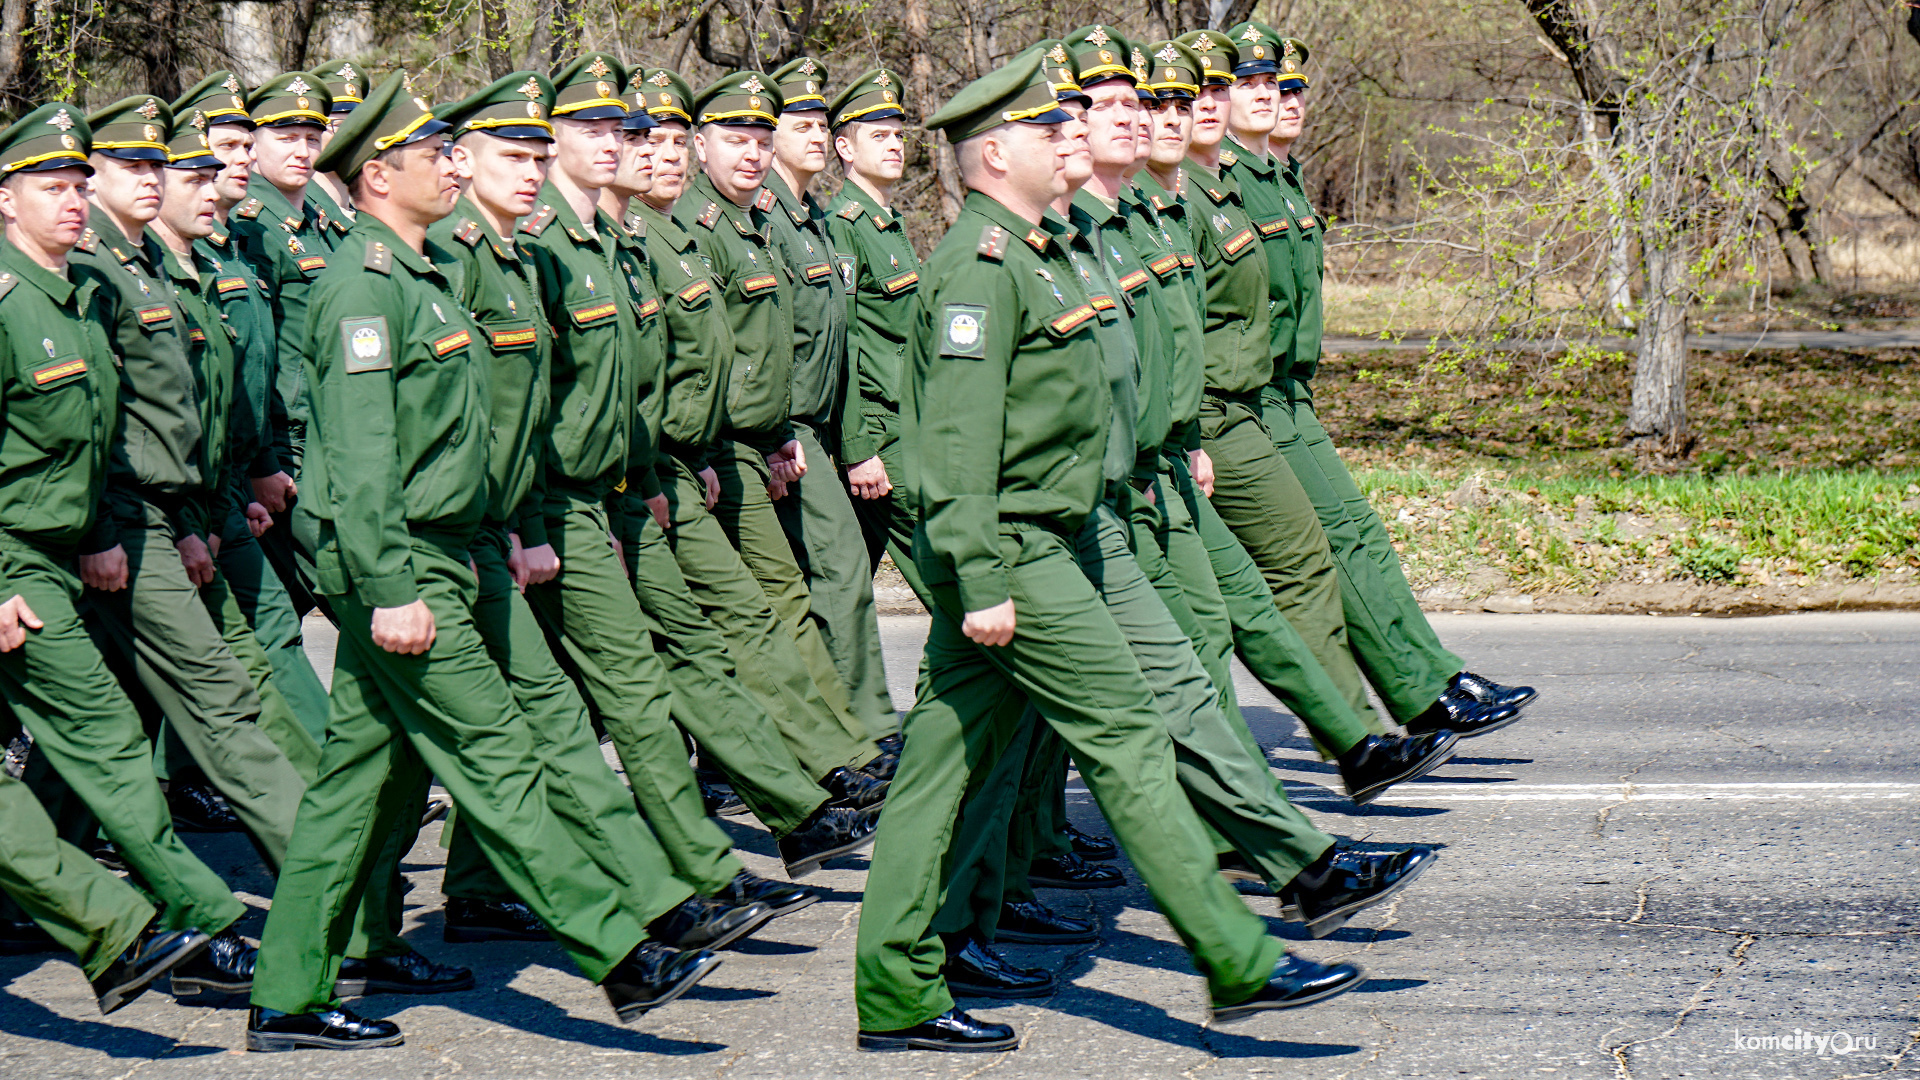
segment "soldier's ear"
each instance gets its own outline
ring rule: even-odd
[[[704,165],[707,160],[707,153],[704,129],[694,133],[692,142],[695,153],[700,164]]]

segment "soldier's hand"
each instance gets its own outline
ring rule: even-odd
[[[610,545],[617,557],[623,567],[625,566],[624,555],[624,546],[617,536],[614,535],[610,532],[607,537]]]
[[[786,496],[788,489],[787,482],[776,479],[770,481],[765,485],[770,500],[778,500]]]
[[[773,454],[767,455],[766,459],[774,479],[784,483],[789,483],[801,479],[808,470],[804,450],[798,440],[790,440]]]
[[[87,586],[106,592],[116,591],[126,588],[128,584],[128,562],[123,546],[116,545],[108,550],[90,555],[81,555],[79,560],[82,580]]]
[[[417,600],[405,606],[389,608],[375,608],[372,613],[370,630],[373,642],[388,652],[406,655],[418,655],[426,652],[435,640],[436,632],[433,615],[423,600]]]
[[[176,543],[176,548],[191,583],[197,587],[206,585],[212,581],[214,574],[214,566],[211,554],[205,541],[199,536],[190,534]]]
[[[663,493],[643,499],[656,524],[664,530],[670,530],[672,526],[668,496]]]
[[[705,486],[705,508],[711,511],[716,504],[720,494],[720,486],[716,470],[710,466],[697,474]]]
[[[883,498],[890,494],[893,486],[881,458],[877,455],[848,468],[847,473],[850,488],[857,497],[869,500]]]
[[[963,620],[962,631],[971,641],[984,646],[1004,646],[1012,640],[1016,627],[1014,600],[1009,599],[993,607],[968,613]]]
[[[556,578],[561,568],[561,561],[550,542],[522,550],[522,559],[525,569],[525,584],[534,584],[550,582]]]
[[[1209,498],[1213,495],[1215,483],[1214,468],[1210,458],[1203,449],[1189,451],[1191,477],[1195,484],[1204,495]]]
[[[274,519],[266,506],[256,501],[248,504],[245,510],[245,515],[250,533],[256,538],[262,535],[274,525]]]
[[[281,471],[265,477],[253,478],[250,482],[257,501],[269,511],[275,513],[283,513],[287,511],[290,500],[298,493],[295,484],[286,472]]]
[[[8,652],[20,647],[26,639],[28,629],[40,629],[44,625],[21,596],[17,594],[0,605],[0,652]]]

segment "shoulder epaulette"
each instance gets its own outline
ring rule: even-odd
[[[255,219],[263,208],[261,201],[257,198],[250,198],[232,210],[233,214],[242,218],[250,220]]]
[[[777,199],[771,189],[763,188],[759,196],[755,201],[754,207],[763,212],[771,210],[776,205]]]
[[[701,226],[712,229],[720,214],[720,209],[716,202],[709,201],[696,220]]]
[[[83,233],[79,240],[75,245],[75,248],[85,253],[93,253],[98,246],[98,234],[92,229],[88,227]]]
[[[1008,234],[1004,228],[998,225],[989,226],[983,233],[976,250],[979,255],[996,260],[1003,258],[1008,245]]]
[[[534,213],[521,223],[519,227],[521,231],[537,237],[555,219],[555,211],[551,205],[543,203],[536,207]]]
[[[640,238],[645,235],[645,221],[637,214],[631,213],[625,216],[624,223],[630,234]]]
[[[367,269],[373,270],[382,274],[390,274],[392,253],[381,241],[368,241],[363,266]]]
[[[1226,166],[1232,166],[1237,164],[1237,156],[1230,150],[1221,150],[1219,157],[1221,163]]]
[[[476,247],[483,237],[483,231],[480,225],[470,219],[462,218],[454,230],[453,236],[460,241],[470,247]]]
[[[837,216],[851,222],[857,221],[864,211],[863,207],[859,203],[850,202],[837,212]]]
[[[0,301],[4,299],[18,284],[19,279],[10,272],[0,272]]]

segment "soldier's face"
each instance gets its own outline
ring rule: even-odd
[[[254,164],[254,132],[237,125],[214,125],[208,128],[209,149],[224,165],[216,178],[215,185],[222,208],[229,208],[247,199],[251,171]]]
[[[277,188],[286,192],[301,192],[312,179],[314,162],[321,148],[322,132],[317,128],[305,126],[263,128],[256,132],[254,142],[255,170]]]
[[[836,152],[848,171],[887,187],[898,181],[904,170],[904,150],[903,121],[897,117],[874,121],[854,121],[843,125],[835,139]]]
[[[0,219],[4,219],[7,239],[23,250],[36,250],[63,255],[80,239],[87,226],[89,206],[85,193],[88,179],[82,168],[74,167],[27,173],[17,173],[0,183]]]
[[[473,132],[461,137],[453,148],[452,159],[457,178],[467,182],[469,196],[499,217],[516,218],[532,212],[552,158],[551,144],[543,140],[502,138],[482,132]]]
[[[1271,137],[1291,144],[1303,134],[1307,111],[1303,87],[1277,91],[1276,117]]]
[[[1252,135],[1263,140],[1274,126],[1275,101],[1276,93],[1271,73],[1261,73],[1236,79],[1231,87],[1230,96],[1229,126],[1237,135]]]
[[[642,196],[651,204],[663,209],[671,206],[685,190],[687,174],[688,146],[690,137],[686,125],[671,120],[645,133],[653,153],[653,172],[651,189]]]
[[[597,120],[575,120],[562,117],[554,119],[555,135],[555,167],[579,187],[595,191],[614,182],[618,172],[620,152],[620,120],[616,118]]]
[[[614,182],[609,186],[619,196],[625,198],[646,193],[652,188],[655,162],[655,154],[648,141],[646,132],[622,131],[620,165]]]
[[[1135,126],[1135,167],[1144,167],[1145,163],[1149,160],[1153,138],[1153,111],[1157,106],[1157,102],[1142,102],[1140,106],[1140,117]]]
[[[781,165],[801,177],[812,177],[825,169],[828,139],[825,113],[820,110],[781,115],[772,140],[773,153]]]
[[[1063,137],[1069,146],[1064,156],[1064,174],[1069,192],[1077,190],[1092,175],[1093,161],[1089,136],[1090,126],[1086,118],[1088,111],[1086,107],[1076,103],[1061,103],[1061,108],[1074,118],[1060,125]]]
[[[1226,121],[1230,104],[1230,91],[1226,86],[1218,84],[1203,86],[1191,106],[1191,147],[1204,151],[1220,144],[1226,132]]]
[[[1186,102],[1170,101],[1160,105],[1153,114],[1153,135],[1151,159],[1156,166],[1177,166],[1185,159],[1194,124],[1193,111]]]
[[[996,130],[982,151],[983,164],[1003,174],[1005,184],[1016,197],[1041,208],[1071,191],[1067,173],[1068,163],[1075,144],[1066,131],[1068,124],[1035,124],[1013,123]]]
[[[1084,112],[1090,156],[1090,167],[1104,171],[1130,168],[1136,158],[1136,128],[1140,126],[1141,108],[1134,86],[1129,80],[1108,79],[1085,88],[1094,101]]]
[[[162,195],[160,163],[152,161],[130,161],[95,153],[89,160],[96,170],[92,185],[94,202],[117,217],[141,223],[151,222],[159,213]]]
[[[695,138],[695,147],[708,177],[721,194],[738,205],[747,206],[753,192],[760,186],[772,154],[772,131],[764,128],[709,124]]]
[[[189,240],[196,240],[213,233],[216,223],[215,215],[218,203],[217,176],[221,169],[164,169],[162,201],[158,217],[173,234]]]

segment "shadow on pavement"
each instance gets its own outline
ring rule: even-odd
[[[227,1047],[179,1044],[169,1037],[100,1021],[68,1019],[31,1000],[9,992],[5,999],[0,999],[0,1024],[9,1035],[61,1043],[81,1049],[103,1053],[114,1058],[198,1057],[226,1053]],[[15,965],[0,966],[0,979],[9,978],[25,972],[11,970]]]

